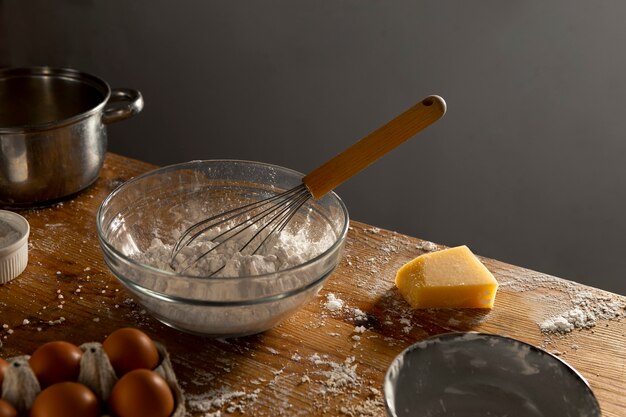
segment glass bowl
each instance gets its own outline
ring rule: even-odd
[[[318,200],[309,199],[291,220],[283,233],[293,232],[306,237],[305,244],[309,244],[319,253],[300,264],[272,273],[233,277],[201,277],[157,267],[140,258],[158,237],[164,244],[172,245],[183,230],[192,223],[228,209],[262,199],[301,184],[303,175],[295,171],[265,163],[234,160],[190,161],[161,168],[130,180],[113,191],[102,203],[97,214],[97,232],[107,266],[143,307],[160,321],[179,330],[212,337],[237,337],[262,332],[274,326],[316,295],[341,259],[349,222],[347,208],[336,194],[330,193]]]

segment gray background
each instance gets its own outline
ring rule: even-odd
[[[114,87],[134,87],[144,94],[147,106],[138,117],[109,127],[109,150],[162,165],[193,159],[228,158],[260,160],[306,172],[429,94],[436,93],[447,99],[448,112],[444,119],[337,189],[353,219],[448,245],[467,244],[478,254],[626,294],[624,243],[626,120],[625,1],[546,0],[508,1],[497,0],[327,1],[167,1],[163,0],[107,1],[0,1],[0,66],[42,65],[69,66],[101,76]]]

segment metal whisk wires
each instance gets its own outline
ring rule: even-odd
[[[223,212],[193,224],[180,236],[172,250],[170,267],[179,273],[185,273],[199,261],[228,242],[238,242],[239,246],[236,251],[251,255],[256,254],[259,250],[270,238],[283,230],[297,212],[312,196],[304,184],[300,185],[270,197]],[[206,236],[215,243],[213,247],[195,256],[187,257],[177,264],[176,259],[184,248],[188,246],[202,236]],[[204,276],[213,276],[222,270],[226,264],[202,274]],[[244,236],[241,240],[235,240],[235,236]],[[249,231],[250,237],[245,237],[246,231]],[[252,243],[256,241],[256,246]]]

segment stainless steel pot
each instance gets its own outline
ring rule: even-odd
[[[107,138],[106,125],[133,116],[143,109],[143,99],[139,91],[128,89],[111,89],[105,81],[92,75],[71,69],[42,67],[0,69],[0,207],[29,207],[48,204],[77,193],[91,184],[98,178],[107,149]]]

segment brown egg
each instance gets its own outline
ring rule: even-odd
[[[9,363],[5,360],[1,358],[0,359],[0,395],[2,392],[2,384],[4,379],[4,375],[5,371],[9,365]]]
[[[4,400],[0,399],[0,417],[17,417],[17,411],[13,406],[13,405],[8,402]]]
[[[40,383],[41,387],[44,388],[58,382],[71,381],[76,381],[80,371],[80,361],[83,353],[80,348],[68,342],[62,341],[54,341],[43,344],[35,350],[29,360],[29,364]]]
[[[138,369],[129,372],[119,379],[112,389],[108,402],[111,413],[114,417],[137,417],[141,416],[160,417],[168,417],[174,412],[174,398],[171,389],[165,380],[156,372],[145,369]]]
[[[94,393],[87,387],[77,382],[61,382],[52,385],[40,392],[35,399],[31,408],[30,417],[99,417],[101,412],[98,399]]]
[[[159,354],[155,345],[151,338],[141,331],[135,328],[121,328],[110,334],[105,340],[102,345],[103,349],[107,355],[118,377],[120,377],[132,370],[139,369],[155,369],[159,363]]]

